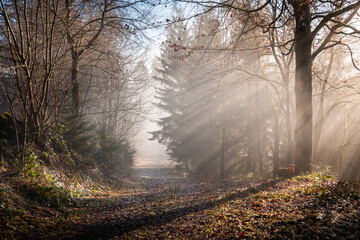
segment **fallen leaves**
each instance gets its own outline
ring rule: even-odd
[[[263,239],[279,237],[286,239],[291,239],[300,231],[311,229],[311,234],[328,235],[329,231],[315,231],[319,229],[323,229],[325,225],[333,233],[337,231],[332,229],[331,221],[321,221],[321,228],[317,226],[318,219],[331,219],[323,214],[324,209],[318,208],[319,201],[317,201],[316,194],[320,192],[330,191],[335,181],[327,179],[319,179],[313,176],[294,178],[290,180],[276,182],[267,186],[268,181],[244,181],[221,183],[210,183],[202,184],[182,183],[182,191],[176,193],[171,197],[176,200],[173,204],[173,210],[185,211],[185,206],[203,205],[208,207],[192,208],[189,212],[185,212],[172,219],[171,217],[163,224],[170,232],[155,237],[162,239],[172,238],[215,239],[228,239],[240,237]],[[154,222],[145,226],[140,226],[134,230],[113,233],[130,239],[139,232],[146,233],[148,238],[153,238],[152,233],[158,228],[158,224]],[[357,208],[358,202],[353,199],[347,209]],[[339,209],[341,217],[345,213],[343,209]],[[346,196],[336,196],[341,199]],[[310,195],[305,189],[309,188]],[[179,224],[182,228],[176,228]],[[318,212],[314,215],[313,211]]]
[[[63,238],[85,238],[90,236],[94,238],[123,239],[232,239],[236,238],[253,239],[295,239],[335,238],[339,236],[350,239],[360,235],[360,209],[358,187],[354,182],[337,182],[332,179],[317,174],[313,174],[285,180],[260,180],[249,179],[219,182],[195,183],[184,178],[162,177],[141,177],[129,188],[116,191],[107,189],[107,193],[99,191],[97,196],[89,197],[78,201],[75,207],[64,209],[64,214],[59,215],[57,211],[52,210],[53,214],[44,215],[41,211],[34,211],[30,213],[30,218],[19,233],[14,222],[4,233],[10,233],[17,237],[26,236],[31,232],[31,236],[43,238],[57,236]],[[20,212],[13,221],[23,221],[25,214]],[[1,208],[6,208],[5,203],[1,203]]]

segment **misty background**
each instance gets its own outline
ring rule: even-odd
[[[43,152],[54,152],[46,161],[51,165],[74,165],[86,169],[93,168],[104,175],[125,176],[133,166],[151,166],[168,165],[203,178],[213,179],[252,174],[273,175],[284,169],[298,173],[320,170],[339,176],[355,178],[360,177],[359,70],[359,1],[344,1],[340,5],[331,1],[325,3],[316,1],[297,4],[289,2],[257,2],[239,1],[229,2],[180,0],[174,1],[67,1],[34,2],[35,5],[3,3],[0,7],[1,27],[1,81],[0,110],[3,115],[2,120],[5,153],[18,164],[24,165],[34,149]]]

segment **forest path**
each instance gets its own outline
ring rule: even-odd
[[[360,207],[359,196],[355,191],[357,185],[338,183],[332,179],[316,174],[289,179],[254,179],[250,178],[239,180],[204,182],[195,182],[163,169],[141,169],[136,172],[137,177],[122,186],[117,190],[84,199],[74,207],[64,210],[66,221],[60,221],[52,226],[44,229],[37,228],[26,238],[35,239],[164,239],[300,239],[359,239],[360,233]]]
[[[70,230],[71,234],[67,237],[88,239],[90,238],[97,239],[122,238],[132,231],[150,227],[160,227],[165,224],[170,224],[174,221],[185,217],[192,216],[200,211],[208,210],[237,198],[246,196],[275,183],[255,180],[241,181],[211,182],[194,182],[177,173],[170,169],[142,168],[135,170],[136,179],[135,184],[131,188],[127,189],[125,194],[121,194],[115,197],[112,203],[106,207],[102,206],[93,210],[87,209],[86,208],[81,210],[88,213],[81,218],[87,221],[78,221],[78,225],[74,226],[77,231]],[[88,204],[92,201],[97,201],[100,199],[88,199]],[[256,188],[251,186],[253,185],[259,186]],[[134,238],[141,238],[141,235]]]

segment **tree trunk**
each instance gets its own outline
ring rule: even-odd
[[[73,1],[69,0],[65,0],[66,9],[67,31],[66,36],[67,34],[67,41],[70,46],[72,63],[71,70],[71,78],[72,100],[72,104],[74,113],[79,113],[80,105],[79,80],[78,82],[78,79],[79,67],[78,67],[80,56],[81,56],[83,51],[79,51],[75,42],[75,38],[72,34],[71,31],[72,21],[70,16],[71,8]]]
[[[226,132],[225,131],[225,127],[223,123],[222,130],[222,139],[221,150],[220,167],[220,178],[223,179],[224,179],[225,175],[224,169],[225,163],[225,136]]]
[[[255,83],[256,87],[256,103],[255,101],[256,107],[256,115],[257,133],[257,147],[258,155],[259,169],[259,173],[262,174],[263,170],[263,166],[261,150],[260,133],[260,126],[259,113],[258,88],[257,82]]]
[[[312,45],[310,7],[308,2],[298,1],[293,4],[296,22],[295,39],[296,69],[295,76],[296,111],[295,142],[296,140],[295,159],[295,169],[296,173],[307,172],[311,171],[312,145],[312,129],[313,125],[312,120],[312,62],[311,47]]]
[[[254,169],[253,156],[253,148],[251,145],[248,150],[247,164],[246,169],[247,173],[252,173]]]
[[[324,105],[326,90],[327,83],[331,72],[334,59],[334,53],[333,49],[330,49],[330,57],[329,64],[326,71],[325,75],[325,79],[323,83],[322,83],[320,95],[319,105],[319,109],[318,113],[317,122],[315,125],[314,134],[314,144],[313,148],[314,162],[319,162],[319,145],[321,138],[323,128],[325,121],[324,109]]]
[[[79,89],[78,72],[79,74],[78,60],[76,56],[73,56],[72,61],[71,77],[72,91],[72,101],[73,108],[75,113],[79,113],[80,107],[80,96]]]
[[[279,114],[278,110],[275,110],[274,117],[274,143],[273,162],[273,173],[274,177],[278,172],[279,168],[279,147],[280,143],[279,124]]]
[[[288,164],[289,165],[293,163],[293,145],[292,132],[291,113],[291,99],[289,85],[289,77],[287,74],[287,78],[285,82],[286,100],[286,110],[285,108],[286,114],[286,120],[287,140],[287,147],[288,145],[287,154],[287,158],[286,160]]]

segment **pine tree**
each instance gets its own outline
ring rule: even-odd
[[[170,156],[175,161],[185,165],[184,159],[174,154],[179,143],[178,137],[176,133],[178,129],[181,112],[183,105],[181,101],[182,88],[181,87],[187,66],[186,61],[184,60],[189,51],[183,46],[185,43],[189,35],[189,31],[184,22],[178,22],[169,26],[167,30],[167,36],[166,40],[163,44],[161,51],[161,55],[159,59],[160,67],[156,69],[157,74],[153,77],[158,83],[156,98],[157,99],[156,106],[164,112],[166,116],[160,118],[157,123],[161,130],[150,132],[153,135],[152,140],[156,140],[165,145]],[[177,15],[180,15],[180,10],[177,10]]]

